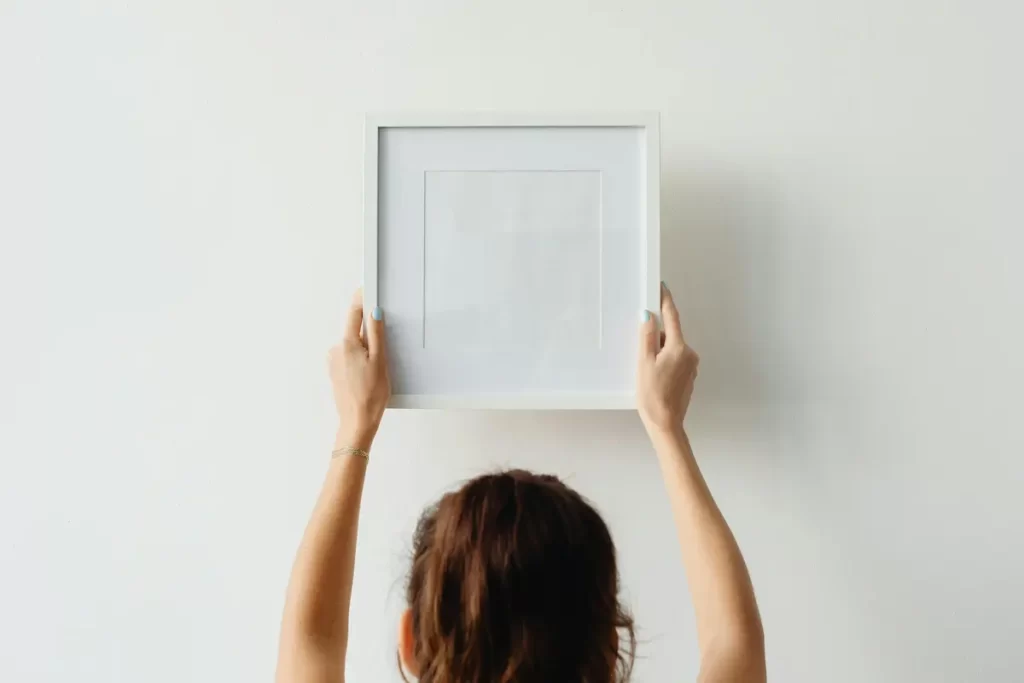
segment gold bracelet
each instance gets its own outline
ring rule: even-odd
[[[369,454],[367,450],[351,447],[343,447],[332,451],[332,460],[340,455],[355,455],[360,456],[368,460],[369,458]]]

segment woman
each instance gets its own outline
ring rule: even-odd
[[[404,614],[399,629],[399,662],[403,670],[423,683],[609,683],[628,679],[635,648],[631,618],[619,603],[615,549],[604,521],[586,501],[555,477],[514,471],[480,476],[445,496],[422,516],[416,532]],[[636,393],[639,412],[657,454],[670,500],[696,615],[701,662],[700,680],[707,683],[758,682],[766,678],[762,627],[750,580],[738,547],[702,477],[682,426],[699,364],[697,354],[685,344],[671,292],[662,287],[663,334],[650,311],[642,311]],[[288,590],[281,635],[277,679],[279,683],[334,683],[343,682],[359,505],[372,442],[390,395],[383,311],[375,307],[364,334],[361,295],[357,292],[348,316],[344,339],[329,354],[330,371],[340,424],[327,477],[297,555]]]

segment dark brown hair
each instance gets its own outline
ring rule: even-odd
[[[412,617],[413,655],[421,683],[609,683],[628,680],[637,646],[631,617],[619,603],[615,548],[608,529],[598,512],[582,497],[555,477],[514,470],[476,477],[425,511],[416,528],[412,566],[406,596]]]

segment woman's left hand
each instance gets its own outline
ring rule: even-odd
[[[386,339],[382,310],[378,307],[367,317],[365,335],[362,330],[363,316],[362,290],[357,290],[353,297],[347,320],[343,339],[329,351],[328,362],[336,407],[340,421],[336,447],[349,447],[368,450],[376,433],[391,394],[389,377]]]

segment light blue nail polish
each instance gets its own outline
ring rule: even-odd
[[[644,323],[650,321],[651,317],[650,311],[644,309],[641,313],[641,322]]]
[[[661,284],[662,288],[668,290],[668,287],[665,281],[661,281]]]
[[[378,321],[382,320],[383,314],[382,309],[377,305],[372,312],[372,316],[374,320]]]

